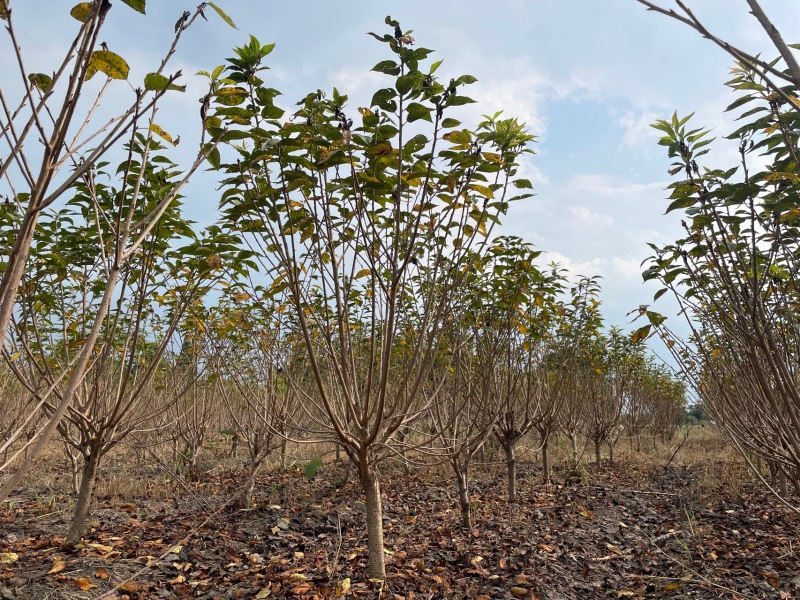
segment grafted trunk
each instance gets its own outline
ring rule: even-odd
[[[254,460],[252,453],[251,456],[250,477],[237,503],[239,508],[248,509],[252,507],[254,502],[254,492],[256,480],[256,476],[260,469],[266,456],[262,455],[259,459],[257,453]]]
[[[571,467],[573,470],[577,469],[578,463],[578,454],[577,437],[574,433],[568,432],[567,435],[570,441],[571,445],[572,454],[571,459]]]
[[[466,468],[463,471],[457,470],[458,494],[462,525],[468,531],[472,529],[471,512],[471,508],[469,499],[468,480],[468,472]]]
[[[507,475],[507,485],[508,501],[515,501],[517,496],[516,481],[516,439],[512,439],[503,443],[506,455]]]
[[[95,479],[100,460],[100,453],[98,449],[91,448],[85,463],[72,521],[67,537],[67,543],[74,545],[79,543],[84,532],[94,491]]]
[[[378,478],[368,465],[361,467],[361,483],[365,498],[367,517],[367,529],[369,564],[369,575],[371,579],[385,580],[385,570],[382,511],[380,487]]]
[[[602,439],[598,438],[594,440],[595,450],[595,464],[599,469],[602,465],[601,457],[602,443]]]
[[[550,483],[550,475],[549,452],[549,436],[545,435],[542,441],[542,446],[541,451],[542,455],[542,459],[543,477],[544,483]]]
[[[405,443],[407,439],[407,434],[405,430],[401,428],[397,434],[397,439],[401,447],[399,454],[400,459],[403,473],[406,477],[410,476],[411,472],[409,462],[406,451]]]

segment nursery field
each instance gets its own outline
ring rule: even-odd
[[[41,462],[25,487],[18,490],[0,511],[0,597],[5,599],[188,598],[383,598],[390,599],[479,598],[579,599],[584,598],[790,598],[800,597],[800,562],[797,549],[800,524],[751,474],[710,428],[695,428],[673,458],[680,439],[665,445],[619,443],[615,464],[569,469],[566,449],[555,443],[552,484],[544,485],[534,452],[521,452],[516,502],[507,501],[505,466],[490,449],[474,467],[469,496],[473,512],[473,528],[462,528],[453,476],[447,464],[409,470],[391,461],[381,466],[387,574],[385,582],[368,579],[364,502],[358,481],[345,462],[327,458],[322,464],[289,451],[285,467],[275,465],[258,476],[253,505],[242,510],[233,502],[248,480],[241,462],[216,449],[198,469],[179,477],[153,458],[141,461],[130,451],[112,456],[98,477],[96,501],[83,542],[72,547],[64,542],[73,504],[57,453]]]

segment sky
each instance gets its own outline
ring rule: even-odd
[[[279,105],[289,109],[308,92],[335,87],[350,97],[350,110],[366,105],[374,90],[385,85],[385,77],[369,70],[386,57],[385,49],[366,32],[387,33],[386,14],[399,21],[403,30],[412,30],[417,45],[436,50],[431,60],[445,60],[437,73],[442,78],[469,73],[479,80],[467,90],[477,103],[464,108],[458,116],[466,126],[500,110],[526,121],[537,138],[536,155],[523,163],[520,174],[533,180],[536,197],[512,206],[500,233],[524,237],[575,274],[602,276],[603,311],[609,324],[630,327],[627,312],[651,301],[656,288],[643,285],[640,265],[651,253],[646,243],[666,244],[680,236],[677,215],[665,215],[669,163],[650,122],[695,112],[694,122],[711,128],[718,139],[732,130],[732,120],[722,111],[735,97],[725,86],[733,59],[684,25],[647,10],[635,0],[426,0],[360,0],[345,2],[266,0],[217,0],[239,28],[231,29],[208,7],[208,22],[199,21],[185,33],[168,71],[182,70],[186,94],[172,94],[159,111],[159,125],[183,140],[177,155],[188,164],[197,143],[199,98],[204,92],[204,81],[194,73],[223,63],[233,46],[245,44],[250,33],[264,43],[276,42],[264,80],[284,93]],[[184,10],[193,10],[196,4],[175,0],[148,0],[146,17],[114,0],[101,38],[128,61],[134,86],[156,67],[171,42],[174,24]],[[51,72],[78,25],[67,14],[70,5],[59,0],[10,0],[14,20],[28,71]],[[712,33],[770,59],[776,54],[743,0],[687,0]],[[204,226],[215,221],[219,193],[210,174],[196,178],[186,193],[187,215]],[[763,0],[762,4],[789,42],[800,42],[800,3],[786,0]],[[735,144],[715,144],[708,166],[732,166],[736,158]],[[4,86],[16,76],[6,35],[0,43],[0,73]],[[133,87],[116,81],[108,93],[107,101],[130,100]],[[661,299],[655,308],[674,313],[674,306]]]

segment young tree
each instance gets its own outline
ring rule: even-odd
[[[491,249],[484,288],[478,298],[481,326],[482,352],[479,359],[483,375],[489,382],[489,388],[498,416],[493,433],[504,449],[506,461],[508,501],[514,501],[516,497],[517,444],[521,438],[532,430],[552,408],[545,396],[547,373],[546,357],[551,324],[556,312],[555,297],[560,287],[558,272],[542,273],[533,262],[541,254],[519,238],[504,237],[496,240]]]
[[[236,151],[235,160],[226,161],[222,203],[231,226],[241,232],[271,272],[273,296],[283,295],[294,310],[317,389],[316,399],[326,417],[325,432],[341,445],[357,469],[366,502],[370,577],[385,578],[381,498],[377,463],[388,455],[398,430],[423,413],[417,402],[433,367],[437,349],[460,303],[459,295],[474,257],[484,253],[489,232],[514,198],[513,189],[531,187],[528,181],[516,179],[517,161],[532,138],[515,119],[486,118],[473,133],[451,116],[455,107],[472,101],[459,92],[475,78],[465,75],[441,83],[435,75],[442,61],[420,70],[431,50],[414,46],[414,38],[389,17],[390,34],[373,36],[386,46],[391,56],[373,68],[391,77],[391,86],[376,90],[368,107],[359,107],[360,124],[346,105],[347,97],[334,90],[330,98],[321,92],[309,94],[288,121],[272,101],[278,92],[266,86],[259,75],[271,46],[262,46],[254,37],[227,65],[226,78],[217,91],[216,134]],[[401,338],[408,351],[397,352]]]
[[[670,290],[678,300],[692,334],[689,340],[678,340],[667,330],[664,317],[643,306],[641,312],[651,321],[641,329],[646,335],[653,326],[665,339],[698,397],[741,452],[746,450],[774,462],[793,479],[800,470],[800,388],[797,377],[799,366],[796,348],[800,339],[799,300],[796,279],[799,271],[800,211],[796,208],[800,179],[797,145],[800,113],[762,80],[758,73],[739,65],[728,85],[739,94],[728,110],[747,109],[740,116],[741,126],[727,137],[739,146],[739,165],[726,169],[706,168],[702,163],[711,139],[702,128],[688,129],[689,117],[657,122],[654,127],[664,134],[660,142],[674,161],[670,172],[681,179],[672,184],[668,211],[685,210],[685,236],[671,244],[657,248],[644,277],[659,281],[665,286],[655,297]],[[799,90],[794,85],[783,87],[783,93],[796,96]]]
[[[583,421],[586,402],[596,371],[592,365],[592,339],[599,335],[602,324],[602,318],[599,310],[600,304],[598,297],[600,289],[596,279],[583,277],[570,291],[571,299],[565,305],[565,314],[557,345],[552,351],[562,356],[559,360],[559,366],[567,375],[563,384],[565,399],[560,412],[560,426],[570,440],[572,447],[572,466],[575,470],[578,466],[578,437]]]
[[[22,281],[12,340],[19,353],[25,355],[27,370],[20,370],[14,360],[9,364],[28,390],[42,402],[50,418],[69,392],[75,396],[58,427],[63,439],[83,458],[81,481],[72,525],[67,537],[72,544],[80,540],[89,509],[97,470],[103,457],[150,413],[139,410],[147,397],[166,349],[186,314],[217,280],[216,266],[225,247],[224,237],[200,239],[181,216],[179,200],[170,202],[158,225],[145,231],[130,260],[119,261],[119,253],[126,245],[130,222],[144,219],[183,182],[182,175],[162,153],[162,147],[154,138],[136,133],[130,143],[129,156],[116,170],[124,174],[121,188],[103,183],[109,178],[102,166],[96,170],[96,181],[76,183],[73,197],[63,210],[41,216],[43,229],[49,232],[47,243],[33,245],[31,266]],[[73,374],[61,385],[62,373],[67,372],[90,343],[94,349],[84,377],[76,380]],[[116,268],[115,282],[119,285],[113,298],[109,298],[109,271]],[[40,391],[45,388],[53,391],[56,402]]]
[[[0,333],[5,337],[12,319],[16,299],[33,244],[37,240],[41,215],[81,183],[94,188],[97,167],[107,154],[132,138],[132,133],[150,129],[174,144],[176,140],[153,120],[161,96],[172,90],[184,90],[176,82],[181,73],[168,74],[166,69],[183,33],[210,5],[228,21],[228,17],[212,4],[201,3],[194,13],[185,12],[176,24],[174,37],[161,62],[132,93],[126,107],[104,120],[100,116],[104,97],[112,81],[128,79],[129,67],[122,57],[100,45],[100,34],[111,6],[107,0],[95,0],[78,4],[69,13],[80,24],[72,43],[56,61],[51,74],[29,72],[17,35],[10,1],[0,1],[0,19],[6,22],[9,46],[3,55],[15,58],[20,77],[17,91],[6,82],[0,90],[0,130],[5,148],[0,161],[0,179],[7,204],[14,208],[3,222],[4,237],[11,250],[0,267]],[[120,226],[117,246],[107,251],[105,299],[100,305],[95,326],[89,331],[81,353],[70,367],[69,383],[26,459],[0,490],[0,500],[8,496],[43,449],[66,412],[89,362],[105,316],[112,301],[122,264],[139,252],[144,241],[178,196],[179,191],[212,149],[203,147],[179,184],[135,221],[130,213],[115,222]],[[145,0],[123,0],[140,13],[145,11]],[[100,73],[107,78],[104,84],[94,88],[87,82]],[[125,182],[138,192],[139,186],[131,179]],[[115,215],[101,215],[112,223]],[[10,105],[9,98],[20,98]],[[99,209],[96,201],[90,210]]]

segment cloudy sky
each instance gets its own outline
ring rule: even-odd
[[[160,125],[185,140],[180,147],[187,161],[197,132],[198,97],[203,94],[203,80],[194,73],[223,63],[233,46],[245,43],[251,33],[263,43],[276,42],[266,79],[284,93],[282,105],[287,108],[310,91],[335,87],[350,97],[350,107],[365,105],[383,78],[369,69],[385,57],[383,47],[365,32],[387,33],[384,17],[388,14],[412,31],[418,45],[437,50],[433,58],[445,60],[437,75],[443,78],[468,73],[479,79],[468,91],[479,103],[468,107],[459,116],[465,124],[500,110],[527,121],[538,138],[537,153],[523,168],[535,184],[537,197],[513,207],[502,233],[521,235],[577,274],[602,275],[605,312],[610,323],[625,325],[627,312],[652,299],[653,289],[642,286],[640,263],[650,254],[645,242],[665,243],[678,237],[676,218],[664,216],[668,162],[649,124],[655,119],[696,111],[696,123],[710,126],[719,137],[730,131],[730,122],[721,112],[734,98],[724,85],[732,62],[722,51],[681,24],[648,11],[634,0],[413,0],[353,1],[217,0],[239,27],[231,30],[208,8],[209,23],[200,21],[187,32],[171,65],[183,71],[187,94],[174,94],[159,112]],[[173,27],[181,12],[197,5],[179,0],[148,0],[148,16],[141,16],[115,0],[103,36],[110,47],[131,64],[131,81],[138,82],[156,66],[171,41]],[[10,0],[20,41],[31,71],[50,72],[78,23],[67,17],[68,5],[61,0]],[[689,4],[714,33],[755,53],[775,54],[743,0],[689,0]],[[200,177],[188,191],[189,216],[205,225],[214,221],[218,195],[210,179]],[[788,0],[763,0],[763,5],[790,42],[800,42],[800,3]],[[735,161],[735,147],[718,147],[712,159],[721,166]],[[131,88],[118,82],[109,99],[131,97]],[[16,75],[6,57],[0,63],[4,83]],[[10,57],[5,37],[0,56]]]

